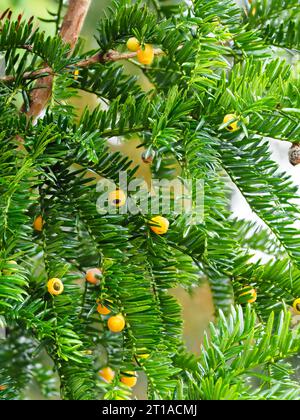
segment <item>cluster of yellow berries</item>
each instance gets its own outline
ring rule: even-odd
[[[125,325],[125,321],[124,317],[120,314],[119,314],[112,316],[108,319],[107,324],[110,331],[115,332],[120,332],[124,329]],[[93,268],[88,270],[87,270],[85,278],[87,282],[88,282],[94,285],[99,285],[101,279],[103,275],[102,270],[98,268]],[[111,310],[105,306],[100,303],[98,303],[97,310],[100,315],[107,315],[111,313]]]
[[[241,291],[240,295],[239,293],[239,298],[243,298],[243,296],[245,296],[249,297],[247,300],[247,302],[251,304],[255,302],[257,299],[257,291],[253,288],[249,288],[249,286],[245,286]],[[296,298],[298,299],[295,299],[292,305],[294,309],[297,314],[300,314],[300,298]]]
[[[126,45],[129,50],[137,53],[137,58],[140,63],[144,65],[151,65],[154,59],[154,50],[152,45],[150,44],[141,45],[137,38],[133,37],[129,38]]]
[[[159,235],[165,234],[169,228],[169,221],[165,217],[159,216],[154,216],[150,221],[150,229],[155,233]],[[110,192],[108,198],[110,203],[117,207],[125,206],[127,198],[125,193],[122,189],[118,189]],[[102,274],[101,270],[94,268],[87,271],[86,280],[91,283],[95,284],[99,283],[100,277],[101,279]],[[38,215],[34,221],[33,226],[35,231],[41,232],[43,229],[44,221],[41,215]]]
[[[159,235],[165,234],[168,230],[169,226],[169,221],[165,218],[161,216],[154,216],[150,221],[150,229],[155,233]],[[123,190],[119,189],[116,190],[109,193],[109,202],[118,207],[125,205],[126,201],[126,195]]]
[[[124,375],[121,375],[120,380],[121,382],[131,388],[132,388],[136,385],[137,381],[137,373],[133,371],[127,371],[129,372],[124,372]],[[109,367],[105,367],[99,371],[99,375],[105,382],[110,383],[114,380],[115,374],[115,372]]]
[[[110,316],[107,322],[107,325],[110,331],[116,333],[123,331],[125,327],[126,323],[125,324],[125,319],[122,314],[118,314],[116,315]],[[97,312],[101,315],[105,316],[110,314],[111,310],[105,306],[100,303],[98,303],[97,310]]]

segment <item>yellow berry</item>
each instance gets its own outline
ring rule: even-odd
[[[115,372],[109,367],[103,367],[98,373],[99,375],[105,382],[110,383],[112,382],[115,376]]]
[[[235,119],[235,121],[231,122],[226,128],[227,130],[231,132],[235,132],[235,131],[239,130],[239,124],[238,126],[237,116],[234,114],[228,114],[224,116],[223,122],[224,124],[229,122],[230,121]]]
[[[116,190],[111,192],[110,191],[108,199],[110,203],[114,205],[116,207],[122,207],[126,202],[126,195],[123,190],[119,189]]]
[[[144,48],[142,48],[138,49],[137,54],[137,58],[140,63],[146,65],[151,65],[154,59],[154,52],[153,48],[151,44],[145,44]]]
[[[98,304],[97,309],[98,313],[102,315],[107,315],[112,312],[111,311],[111,310],[101,304]]]
[[[43,228],[44,223],[43,219],[41,215],[40,215],[35,218],[37,219],[35,219],[33,224],[34,230],[41,232]]]
[[[49,280],[47,284],[48,292],[52,295],[60,295],[64,290],[64,286],[62,282],[59,278],[53,278]]]
[[[298,314],[300,314],[300,298],[297,298],[293,303],[293,307],[297,313]]]
[[[137,382],[137,376],[136,372],[130,371],[126,372],[123,372],[130,376],[121,376],[120,381],[124,384],[131,388],[135,386]]]
[[[108,320],[107,324],[110,331],[115,332],[120,332],[124,329],[125,325],[125,321],[124,317],[120,314],[119,314],[115,316],[111,316]]]
[[[165,218],[161,216],[156,216],[151,219],[150,229],[155,233],[159,235],[165,234],[168,230],[169,226],[169,221]]]
[[[87,270],[85,278],[87,282],[92,283],[90,284],[98,285],[102,276],[102,271],[98,268],[94,268]]]
[[[77,68],[74,72],[74,80],[77,80],[79,75],[79,71]]]
[[[139,354],[138,357],[142,359],[148,359],[150,356],[150,354]]]
[[[8,269],[3,269],[3,274],[6,275],[11,275],[12,273],[17,271],[17,268],[16,267],[12,267]],[[16,261],[12,260],[9,261],[8,260],[6,264],[9,266],[14,265],[18,265]]]
[[[126,44],[128,49],[133,52],[136,52],[140,47],[140,43],[137,38],[133,37],[132,37],[128,39],[127,44]]]
[[[254,303],[257,299],[257,293],[255,289],[254,288],[250,289],[248,288],[250,287],[246,287],[242,290],[246,290],[238,296],[241,296],[239,297],[246,296],[246,295],[251,297],[246,301],[249,303]]]
[[[256,7],[253,7],[252,12],[252,16],[255,16],[257,10]]]

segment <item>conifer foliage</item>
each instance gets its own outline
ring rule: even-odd
[[[300,349],[299,327],[290,318],[300,311],[300,237],[296,222],[300,215],[297,187],[272,158],[269,144],[275,139],[300,144],[300,86],[298,68],[300,37],[299,28],[300,4],[294,0],[246,0],[238,4],[232,0],[152,1],[115,0],[95,29],[96,50],[87,51],[74,28],[71,38],[68,33],[80,7],[89,8],[88,0],[59,0],[48,21],[54,32],[50,37],[39,29],[37,18],[26,19],[9,11],[0,11],[0,323],[4,336],[0,340],[0,399],[23,399],[29,382],[34,380],[46,398],[81,399],[131,399],[133,385],[146,374],[148,399],[300,399],[300,386],[295,375],[295,361]],[[96,182],[100,177],[118,181],[120,172],[125,172],[129,181],[136,177],[136,169],[128,158],[110,150],[108,140],[116,136],[130,141],[132,135],[139,136],[144,149],[141,165],[148,164],[155,179],[188,178],[204,180],[204,220],[195,223],[184,214],[100,214],[96,205],[98,197]],[[182,339],[183,322],[180,305],[168,290],[180,286],[190,290],[204,282],[209,282],[215,306],[215,318],[198,357],[187,351]],[[229,210],[233,183],[264,224],[235,219]],[[78,115],[70,99],[83,91],[94,93],[99,99],[99,105]],[[128,76],[127,60],[152,84],[149,91],[142,90],[138,77]],[[126,204],[126,198],[119,184],[109,199],[119,210]],[[257,250],[269,256],[267,262],[252,259]]]

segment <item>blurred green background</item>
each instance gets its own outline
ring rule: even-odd
[[[184,328],[184,336],[188,349],[196,353],[200,352],[200,345],[203,337],[203,333],[209,322],[213,317],[213,306],[210,291],[208,285],[203,285],[202,287],[194,289],[191,295],[179,288],[170,292],[177,297],[181,303],[183,308]],[[35,16],[37,18],[50,18],[47,10],[52,11],[56,10],[57,2],[54,0],[1,0],[0,15],[8,6],[12,9],[15,15],[22,13],[27,17]],[[110,0],[92,0],[91,6],[83,29],[82,36],[85,41],[85,49],[96,48],[96,43],[93,36],[96,32],[97,21],[103,16],[104,9],[110,4]],[[140,158],[141,153],[141,149],[135,149],[139,142],[139,139],[133,139],[129,142],[124,143],[112,141],[111,147],[115,150],[120,150],[133,159],[134,165],[140,164],[139,176],[143,176],[149,179],[149,166],[143,163]],[[80,98],[75,99],[74,103],[78,110],[78,114],[85,106],[94,107],[99,103],[97,99],[94,95],[80,93]],[[137,74],[140,78],[140,82],[145,89],[149,88],[149,83],[142,74],[136,73],[136,68],[128,63],[124,63],[128,72]],[[139,398],[145,397],[145,380],[141,377],[138,384],[134,390],[134,394]],[[34,383],[28,389],[28,398],[43,399]],[[45,23],[36,19],[37,24],[49,34],[53,34],[55,29],[53,24]]]

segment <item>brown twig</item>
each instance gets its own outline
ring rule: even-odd
[[[96,63],[102,63],[112,61],[127,60],[136,57],[137,53],[136,52],[124,53],[120,53],[111,49],[110,51],[103,55],[98,53],[90,57],[75,64],[76,68],[82,68],[89,67]],[[25,72],[23,75],[23,79],[33,79],[44,76],[53,76],[54,74],[53,70],[49,67],[45,67],[31,72]],[[7,76],[0,77],[0,81],[5,83],[9,82],[13,82],[16,77],[9,75]],[[154,49],[154,53],[156,56],[165,54],[161,49]]]
[[[70,45],[72,51],[80,34],[83,24],[91,2],[91,0],[69,0],[69,5],[60,30],[60,36],[65,43]],[[30,97],[30,108],[27,113],[28,117],[37,118],[45,108],[52,95],[53,75],[52,69],[48,72],[43,69],[36,71],[40,73],[32,72],[35,78],[44,72],[50,74],[37,80],[35,88],[32,91]],[[44,68],[49,69],[49,66]]]

